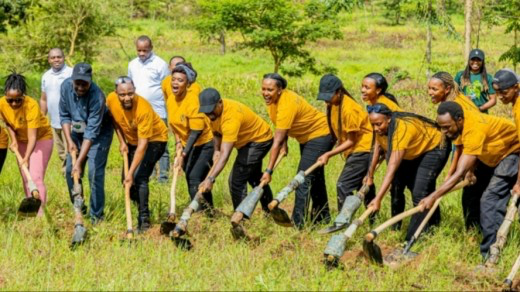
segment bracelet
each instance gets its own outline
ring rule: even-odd
[[[265,171],[267,173],[270,175],[274,174],[273,173],[273,170],[268,168],[266,168]]]
[[[207,178],[212,184],[215,183],[215,179],[216,181],[215,177],[211,176],[208,176]]]

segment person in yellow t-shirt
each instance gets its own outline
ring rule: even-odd
[[[172,75],[170,74],[163,79],[161,83],[161,89],[163,93],[165,101],[165,104],[167,104],[167,99],[170,97],[174,96],[172,90],[171,83]],[[181,56],[173,56],[170,60],[169,65],[169,70],[171,73],[177,64],[186,62],[186,60]]]
[[[7,155],[8,137],[7,130],[3,128],[2,129],[3,125],[0,125],[0,174],[1,172]]]
[[[211,190],[216,179],[226,165],[233,148],[237,148],[238,152],[229,177],[229,189],[231,194],[234,211],[247,195],[247,182],[254,188],[259,185],[262,175],[262,160],[268,154],[273,142],[273,137],[271,129],[268,123],[242,103],[229,99],[222,99],[218,91],[213,88],[207,88],[199,94],[200,112],[206,114],[210,120],[215,142],[215,150],[220,152],[214,167],[199,187],[206,193]],[[267,213],[269,212],[268,205],[273,199],[271,188],[267,184],[263,189],[263,194],[260,200],[263,210]]]
[[[520,95],[520,82],[519,78],[514,71],[507,69],[498,70],[493,79],[492,85],[496,92],[500,100],[505,104],[512,104],[513,112],[512,112],[514,120],[517,130],[517,135],[520,140],[520,102],[517,102]],[[515,192],[520,193],[520,189],[519,189]]]
[[[371,73],[366,75],[362,81],[361,88],[361,96],[364,102],[371,106],[377,103],[385,104],[389,109],[395,112],[400,112],[404,110],[399,105],[395,96],[388,92],[388,83],[385,77],[379,73]],[[381,136],[375,135],[375,140],[371,162],[367,175],[364,179],[364,183],[368,185],[373,185],[373,178],[379,158],[387,147],[387,139]],[[405,207],[405,196],[404,194],[405,186],[400,185],[395,182],[393,182],[390,189],[391,198],[391,214],[394,216],[404,211]],[[400,229],[402,223],[398,222],[394,227],[396,229]]]
[[[416,114],[404,112],[393,112],[384,104],[377,103],[367,108],[370,120],[376,135],[383,136],[388,140],[386,152],[388,164],[384,178],[376,197],[370,204],[375,210],[379,210],[384,196],[389,188],[391,183],[395,182],[400,185],[405,186],[411,191],[413,205],[415,206],[435,189],[436,180],[447,162],[450,152],[449,144],[444,139],[435,122],[425,117]],[[412,216],[405,239],[406,241],[410,240],[428,212],[422,212]],[[436,209],[425,228],[435,225],[440,224],[440,210]]]
[[[453,78],[449,73],[441,71],[434,74],[428,82],[428,93],[433,104],[439,104],[448,101],[453,101],[460,105],[464,112],[469,111],[474,111],[480,113],[478,107],[466,96],[460,92],[457,84]],[[486,182],[477,180],[475,184],[467,186],[463,189],[462,200],[462,207],[466,228],[471,228],[479,225],[479,218],[480,214],[479,209],[481,195],[486,186]],[[446,180],[454,173],[457,167],[458,161],[462,153],[462,147],[460,139],[455,139],[453,142],[455,148],[451,164],[445,179]],[[478,174],[482,170],[478,163],[474,172]]]
[[[22,161],[19,161],[20,172],[22,176],[24,189],[27,197],[32,197],[31,191],[27,185],[27,179],[20,166],[24,165],[28,167],[32,179],[36,185],[39,191],[42,204],[38,213],[38,217],[43,215],[43,208],[47,200],[47,196],[46,187],[44,181],[45,173],[52,153],[53,143],[52,131],[48,119],[42,114],[37,101],[26,95],[26,82],[24,76],[14,73],[7,77],[4,88],[5,97],[0,98],[0,114],[7,127],[11,139],[10,149],[14,151],[16,149],[22,157]]]
[[[373,130],[369,120],[367,112],[354,100],[349,92],[345,89],[341,80],[336,76],[332,74],[327,74],[322,77],[320,81],[318,100],[323,100],[327,105],[327,119],[330,131],[338,145],[332,150],[327,152],[318,158],[325,166],[331,157],[340,154],[346,159],[344,167],[338,179],[336,187],[337,191],[338,210],[341,210],[347,196],[352,196],[354,191],[358,191],[363,186],[363,180],[369,169],[373,136]],[[338,216],[334,223],[334,227],[339,229],[346,227],[347,223],[342,216]],[[365,204],[368,204],[375,196],[375,188],[373,183],[365,197]]]
[[[149,229],[151,225],[150,221],[149,200],[149,179],[154,169],[155,164],[157,163],[163,154],[167,145],[168,135],[168,131],[165,124],[155,112],[148,101],[135,93],[135,87],[131,78],[127,76],[122,76],[117,79],[115,83],[116,90],[108,95],[106,102],[108,108],[115,126],[116,133],[120,143],[120,152],[128,155],[130,163],[128,172],[124,179],[124,184],[131,184],[130,198],[138,204],[138,230],[143,232]]]
[[[480,162],[479,166],[484,167],[485,172],[475,173],[476,180],[485,182],[484,190],[480,200],[480,225],[483,236],[480,246],[480,251],[483,258],[487,259],[490,246],[496,241],[496,234],[503,221],[512,188],[516,190],[520,189],[519,162],[520,143],[514,123],[506,119],[470,111],[466,111],[457,103],[448,101],[441,104],[437,110],[437,121],[442,131],[449,139],[454,139],[460,136],[464,148],[455,172],[439,187],[427,197],[420,202],[426,209],[430,209],[435,201],[446,193],[460,180],[465,176],[472,176],[472,171],[477,162]]]
[[[179,63],[172,71],[172,79],[171,84],[173,97],[168,99],[167,103],[168,121],[170,128],[175,136],[177,153],[181,153],[181,157],[177,163],[185,171],[190,197],[193,199],[198,190],[200,184],[206,177],[213,163],[214,148],[213,137],[208,118],[203,113],[199,113],[199,90],[190,90],[196,81],[197,74],[190,63]],[[204,202],[201,207],[205,208],[212,207],[213,203],[211,191],[202,194],[209,206]]]
[[[319,157],[330,150],[333,145],[333,140],[327,125],[327,120],[324,114],[313,107],[302,97],[287,88],[287,81],[277,73],[269,73],[264,76],[262,83],[262,94],[268,110],[269,116],[275,127],[274,139],[267,168],[261,179],[270,182],[275,162],[282,151],[288,154],[287,138],[291,137],[296,139],[300,145],[301,157],[297,171],[305,170],[315,163]],[[330,219],[330,214],[323,166],[316,169],[305,178],[305,182],[296,188],[296,196],[294,209],[292,215],[292,222],[299,228],[303,228],[309,202],[309,194],[312,199],[311,222],[316,223],[327,223]]]

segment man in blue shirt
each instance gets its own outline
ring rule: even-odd
[[[64,81],[61,87],[61,96],[59,106],[61,124],[67,141],[68,149],[66,168],[66,178],[72,202],[73,174],[77,172],[81,178],[86,160],[88,164],[88,174],[91,192],[90,203],[90,211],[91,221],[95,223],[103,219],[103,215],[105,197],[104,184],[106,163],[113,135],[113,127],[106,107],[105,96],[101,90],[92,80],[92,69],[90,65],[85,63],[80,63],[73,67],[72,76]],[[72,165],[71,153],[79,153],[76,163]]]

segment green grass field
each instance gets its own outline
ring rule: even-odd
[[[480,234],[465,231],[460,204],[460,192],[450,194],[441,204],[443,220],[437,231],[421,238],[414,248],[421,256],[396,268],[371,266],[363,257],[361,244],[363,235],[370,230],[368,225],[362,226],[349,244],[340,269],[329,271],[323,266],[323,251],[330,236],[319,236],[312,230],[299,231],[280,227],[257,211],[253,219],[245,225],[249,232],[259,239],[250,243],[234,241],[229,231],[232,206],[227,184],[229,167],[218,177],[214,190],[215,204],[222,213],[212,220],[196,213],[189,225],[194,248],[188,252],[178,249],[168,238],[159,236],[158,227],[168,210],[170,185],[159,185],[155,180],[150,184],[154,229],[139,237],[135,245],[120,244],[125,230],[123,187],[120,182],[122,159],[119,153],[117,139],[114,139],[107,168],[106,185],[106,221],[89,229],[89,242],[73,252],[69,248],[73,227],[73,211],[68,196],[65,180],[60,174],[58,156],[53,155],[46,177],[48,192],[47,217],[23,219],[16,216],[16,210],[24,194],[14,156],[10,153],[0,177],[0,289],[9,290],[331,290],[497,290],[517,255],[520,239],[518,221],[512,226],[508,244],[494,273],[480,274],[473,271],[480,260],[478,246]],[[415,23],[399,26],[389,26],[383,18],[361,11],[343,18],[344,40],[322,41],[309,47],[320,62],[335,66],[349,91],[358,99],[362,77],[371,72],[386,72],[395,94],[404,108],[433,118],[434,108],[426,94],[426,66],[424,62],[425,28]],[[167,22],[133,21],[115,37],[107,38],[94,66],[94,77],[108,94],[116,77],[127,73],[127,62],[136,55],[132,42],[139,34],[147,34],[153,39],[156,53],[167,60],[173,55],[184,55],[199,72],[199,81],[203,87],[215,87],[226,97],[244,102],[267,119],[267,115],[260,92],[261,75],[272,70],[272,60],[267,52],[235,51],[231,45],[228,55],[219,55],[218,45],[202,43],[194,31],[172,29]],[[450,38],[439,27],[434,32],[432,71],[443,70],[453,73],[465,67],[462,41]],[[503,28],[483,28],[480,47],[487,53],[488,73],[509,65],[498,61],[499,55],[511,45],[510,37],[503,34]],[[297,143],[291,139],[289,155],[275,172],[271,186],[275,192],[281,189],[295,173],[299,157]],[[323,111],[325,106],[315,100],[320,76],[307,75],[301,78],[289,78],[289,86]],[[328,193],[333,215],[337,213],[335,183],[344,162],[336,156],[326,168]],[[405,230],[399,232],[389,231],[380,235],[377,241],[386,253],[401,244]],[[177,214],[189,203],[185,181],[182,176],[178,185]],[[29,79],[31,96],[39,96],[39,78],[43,72],[25,72]],[[389,218],[389,199],[387,195],[377,221],[382,222]],[[510,116],[510,108],[500,105],[491,110],[494,115]],[[462,35],[463,19],[455,19],[456,30]],[[385,170],[381,166],[376,179],[376,186],[380,183]],[[406,71],[410,78],[396,82],[396,77]],[[293,206],[292,197],[281,206]],[[8,71],[0,65],[0,74],[5,75]]]

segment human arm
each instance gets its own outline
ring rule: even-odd
[[[496,94],[491,94],[491,92],[488,96],[488,101],[479,107],[479,109],[482,113],[483,112],[487,110],[496,105],[497,99]]]
[[[372,156],[367,174],[363,180],[364,184],[369,186],[373,185],[373,181],[374,175],[377,165],[379,161],[379,158],[381,154],[381,149],[380,145],[376,139],[375,141]]]
[[[132,185],[133,183],[134,174],[136,170],[142,161],[143,159],[148,146],[148,139],[146,138],[138,138],[138,144],[133,158],[127,174],[125,178],[124,183],[125,185],[128,184]]]
[[[271,180],[271,174],[273,169],[276,161],[281,151],[285,151],[282,149],[288,149],[287,143],[287,139],[288,129],[276,129],[274,135],[273,144],[270,151],[269,161],[267,165],[267,169],[271,172],[270,174],[269,171],[264,172],[263,177],[262,175],[261,181],[266,181],[268,184]],[[288,154],[286,151],[284,155]]]
[[[453,156],[450,167],[447,174],[445,178],[445,181],[448,180],[451,175],[456,171],[458,162],[462,153],[462,145],[455,145],[456,148],[453,154]]]
[[[355,139],[356,135],[355,132],[350,132],[347,134],[347,138],[344,142],[333,149],[325,153],[319,157],[317,161],[323,163],[321,164],[325,165],[328,163],[329,158],[341,153],[351,148],[355,143]]]
[[[40,104],[41,111],[43,115],[46,115],[48,111],[47,102],[47,97],[46,93],[42,91],[39,104]]]
[[[391,153],[388,163],[386,172],[379,190],[376,196],[369,205],[373,207],[376,211],[380,209],[381,202],[384,196],[388,190],[394,178],[396,172],[398,168],[401,163],[406,152],[406,150],[396,150]]]
[[[211,190],[213,186],[215,180],[221,172],[227,163],[230,155],[234,146],[235,142],[221,142],[219,149],[219,154],[217,154],[218,160],[214,162],[215,164],[204,181],[199,186],[202,192],[207,192]]]

